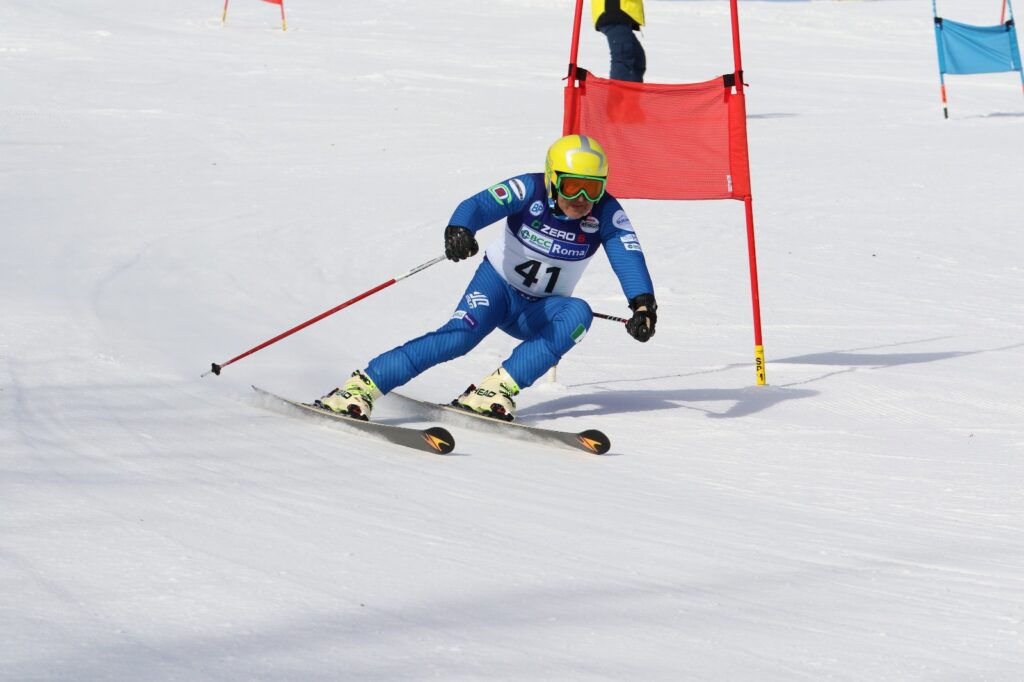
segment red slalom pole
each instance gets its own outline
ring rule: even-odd
[[[576,91],[577,87],[577,62],[583,6],[583,0],[577,0],[574,14],[573,29],[566,85],[563,96],[564,103],[563,120],[563,136],[573,133],[576,126],[576,111],[578,100]]]
[[[281,340],[377,292],[392,285],[397,282],[440,262],[446,260],[446,256],[442,255],[424,263],[347,301],[300,324],[223,363],[211,363],[211,369],[201,375],[202,378],[210,374],[220,375],[222,369],[231,364]]]
[[[757,385],[767,385],[760,310],[752,200],[750,189],[743,199],[744,203],[747,233],[748,256],[754,331],[755,376]],[[733,43],[736,96],[743,102],[743,70],[741,53],[738,8],[738,0],[730,0],[730,9]],[[743,129],[745,135],[746,125],[745,105],[741,105],[744,113]],[[749,174],[749,159],[746,163]]]

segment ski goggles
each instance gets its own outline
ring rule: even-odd
[[[574,199],[582,195],[588,201],[594,203],[600,200],[605,192],[605,178],[560,173],[557,174],[556,189],[559,195],[568,200]]]

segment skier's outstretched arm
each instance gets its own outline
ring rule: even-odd
[[[528,197],[534,192],[534,179],[528,174],[513,177],[496,184],[462,201],[455,210],[445,230],[445,253],[450,260],[457,261],[475,255],[479,248],[474,234],[486,226],[519,212],[524,208]]]
[[[606,204],[601,217],[602,241],[611,265],[619,281],[633,315],[626,324],[626,331],[638,341],[645,342],[654,335],[657,318],[657,305],[652,282],[640,242],[625,212],[615,199]]]

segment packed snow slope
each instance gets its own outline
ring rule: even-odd
[[[370,3],[288,0],[286,33],[274,4],[233,0],[224,26],[218,0],[3,0],[0,13],[0,669],[8,680],[922,680],[1020,681],[1024,667],[1024,219],[1024,100],[1016,73],[948,78],[951,117],[942,118],[930,2],[740,2],[768,386],[755,385],[746,241],[741,203],[626,201],[652,270],[660,306],[657,336],[644,346],[600,319],[549,381],[521,394],[521,417],[565,429],[602,428],[614,445],[604,458],[527,444],[454,426],[455,454],[433,457],[353,435],[274,409],[254,398],[252,383],[307,401],[325,393],[376,354],[445,322],[478,262],[440,263],[210,377],[202,371],[443,252],[442,231],[459,200],[510,175],[540,170],[545,149],[561,133],[561,94],[571,35],[571,0],[382,0]],[[697,82],[733,70],[727,1],[649,1],[645,34],[650,82]],[[498,366],[516,342],[498,332],[467,357],[429,370],[403,389],[415,397],[445,401]],[[626,304],[603,255],[576,289],[599,312],[623,316]],[[999,2],[941,0],[940,13],[970,23],[997,24]],[[607,74],[607,45],[585,24],[579,64]],[[387,422],[417,418],[385,397],[374,415]]]

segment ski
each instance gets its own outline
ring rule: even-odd
[[[419,400],[396,392],[388,394],[418,408],[435,418],[521,440],[547,444],[559,444],[602,456],[610,450],[610,441],[604,433],[595,429],[590,429],[579,432],[562,431],[517,421],[510,422],[477,414],[459,407]]]
[[[448,430],[437,426],[419,428],[365,421],[339,414],[309,404],[288,399],[253,385],[252,388],[259,394],[287,404],[308,414],[329,420],[347,429],[375,438],[399,445],[436,454],[449,454],[454,448],[454,439]]]

